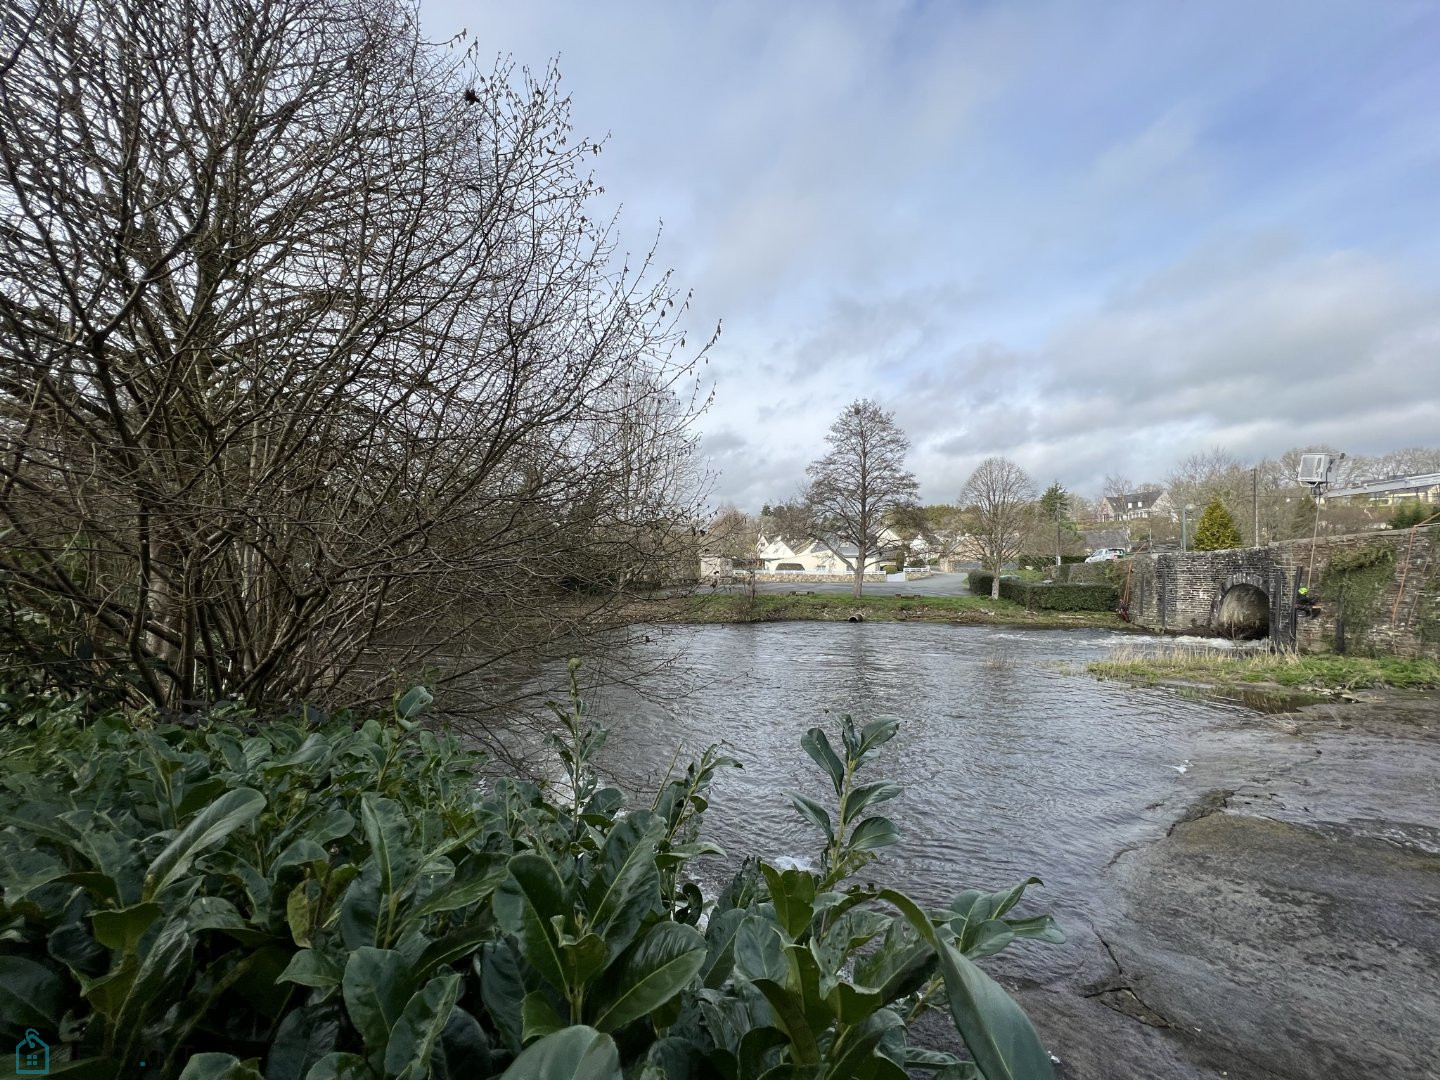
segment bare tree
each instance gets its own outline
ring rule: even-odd
[[[759,523],[756,518],[744,513],[730,503],[720,507],[706,528],[704,550],[737,562],[754,560],[757,555],[757,542],[759,534]]]
[[[804,499],[810,513],[810,534],[830,546],[854,574],[853,595],[862,596],[864,571],[870,556],[878,551],[879,533],[890,511],[913,503],[919,490],[914,476],[903,467],[909,443],[890,413],[868,399],[859,399],[845,408],[826,436],[830,451],[806,469],[810,479]]]
[[[976,523],[976,541],[983,566],[993,574],[992,599],[999,599],[1000,576],[1004,565],[1020,553],[1035,511],[1036,490],[1030,477],[1015,463],[1000,457],[991,457],[984,460],[971,475],[962,492],[961,500],[972,508]]]
[[[1107,474],[1104,479],[1103,496],[1123,496],[1131,493],[1136,490],[1129,477],[1122,474]]]
[[[165,706],[228,696],[260,707],[297,698],[343,706],[388,697],[398,675],[425,665],[486,701],[511,693],[517,667],[558,648],[585,652],[635,585],[673,574],[689,555],[704,493],[690,425],[703,406],[678,321],[686,301],[642,259],[620,258],[610,223],[591,218],[593,142],[574,138],[558,74],[478,69],[471,53],[424,42],[412,7],[395,0],[47,1],[6,7],[0,17],[0,560],[10,651],[57,674],[83,672]]]
[[[800,497],[775,504],[765,504],[762,510],[759,525],[762,532],[769,538],[782,538],[788,540],[802,541],[810,538],[810,512]]]

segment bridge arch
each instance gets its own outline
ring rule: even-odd
[[[1239,572],[1226,578],[1214,601],[1212,612],[1211,626],[1220,635],[1234,639],[1253,640],[1271,636],[1271,598],[1268,590],[1270,584],[1263,575],[1251,572]]]

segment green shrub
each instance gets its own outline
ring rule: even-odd
[[[967,582],[970,591],[976,595],[991,595],[994,580],[994,576],[990,571],[969,571]]]
[[[1048,916],[1009,916],[1033,878],[1000,892],[965,891],[947,908],[925,913],[904,894],[851,880],[898,832],[874,807],[901,794],[897,784],[856,774],[897,730],[898,721],[842,722],[838,747],[814,727],[801,742],[834,789],[834,802],[790,796],[821,837],[821,871],[784,870],[748,860],[721,895],[708,901],[684,872],[689,861],[720,852],[699,835],[714,772],[738,764],[712,751],[664,784],[649,805],[626,809],[622,792],[599,783],[591,764],[606,731],[588,719],[573,687],[570,708],[554,707],[564,732],[551,740],[566,773],[562,795],[519,780],[499,780],[482,796],[475,783],[481,756],[415,723],[430,696],[412,689],[385,719],[257,724],[237,713],[178,727],[114,712],[82,727],[75,702],[31,701],[0,728],[0,983],[16,1006],[0,1017],[0,1036],[18,1041],[27,1025],[47,1034],[67,1076],[144,1076],[210,1078],[569,1077],[640,1077],[798,1075],[903,1080],[908,1065],[975,1076],[952,1055],[912,1045],[906,1026],[929,1009],[946,1009],[985,1076],[1051,1077],[1050,1060],[1018,1006],[972,962],[1019,938],[1064,939]]]
[[[1120,592],[1112,585],[1083,583],[1043,583],[1025,582],[1007,577],[1001,580],[1001,596],[1022,604],[1029,610],[1072,611],[1115,611],[1118,605]]]
[[[802,571],[806,568],[802,564],[795,562],[781,562],[776,565],[776,571]]]

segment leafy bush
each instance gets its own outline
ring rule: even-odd
[[[804,571],[803,564],[795,562],[779,562],[776,567],[776,571]]]
[[[1001,579],[1001,596],[1025,605],[1028,610],[1079,611],[1115,611],[1119,601],[1119,592],[1113,585],[1094,583],[1032,583],[1006,577]]]
[[[552,741],[567,775],[562,797],[520,780],[500,780],[483,796],[475,785],[481,756],[415,723],[430,696],[412,689],[384,721],[256,724],[238,713],[183,727],[112,712],[83,727],[76,702],[29,702],[0,731],[6,769],[0,782],[0,997],[7,1001],[0,1037],[17,1039],[27,1025],[53,1035],[58,1075],[78,1077],[151,1077],[341,1080],[386,1077],[577,1077],[645,1077],[804,1075],[904,1080],[907,1066],[946,1070],[945,1077],[982,1075],[951,1055],[910,1045],[906,1025],[928,1009],[947,1009],[979,1069],[987,1076],[1050,1077],[1050,1061],[1018,1006],[972,962],[1021,938],[1064,940],[1051,918],[1009,916],[1032,879],[1001,892],[964,891],[947,909],[926,913],[901,893],[848,880],[898,834],[873,808],[901,793],[897,784],[856,778],[899,723],[842,724],[839,750],[815,727],[802,742],[834,788],[834,810],[798,793],[792,801],[823,836],[822,871],[783,870],[750,861],[712,902],[683,873],[689,860],[720,852],[699,837],[714,773],[738,763],[712,752],[664,784],[649,806],[627,809],[620,791],[598,784],[591,762],[606,732],[588,719],[573,687],[570,708],[555,707],[565,733]]]
[[[994,579],[994,574],[983,570],[969,571],[967,582],[970,591],[976,595],[989,595],[992,590]]]

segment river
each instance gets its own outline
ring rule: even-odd
[[[965,887],[1001,888],[1035,873],[1046,885],[1028,894],[1019,914],[1049,911],[1069,935],[1059,947],[1025,942],[986,962],[1029,1011],[1064,1080],[1307,1080],[1315,1076],[1435,1078],[1440,1057],[1440,891],[1440,700],[1434,694],[1378,695],[1348,705],[1331,701],[1275,717],[1175,692],[1094,680],[1083,668],[1132,636],[1094,630],[1046,631],[914,623],[789,622],[644,629],[633,638],[630,670],[659,669],[645,680],[594,694],[591,705],[611,730],[598,769],[637,797],[653,791],[677,753],[680,765],[717,742],[745,764],[716,777],[705,834],[730,854],[698,865],[710,896],[745,854],[804,865],[818,855],[819,838],[788,805],[787,789],[832,802],[829,784],[798,745],[805,729],[818,724],[834,737],[840,715],[900,717],[899,735],[877,755],[871,776],[897,780],[905,793],[883,808],[903,836],[863,876],[903,887],[922,902],[940,905]]]
[[[902,843],[884,851],[866,876],[904,887],[923,902],[942,904],[968,886],[1000,888],[1035,874],[1046,882],[1031,901],[1074,931],[1101,905],[1101,875],[1116,851],[1165,830],[1173,819],[1156,811],[1181,781],[1188,760],[1235,709],[1166,692],[1095,681],[1083,668],[1128,636],[1101,631],[1030,631],[988,627],[878,623],[793,622],[689,627],[632,646],[659,656],[679,648],[687,661],[671,676],[662,675],[638,690],[610,689],[592,703],[611,733],[598,767],[631,792],[652,792],[678,749],[681,765],[717,741],[744,764],[742,770],[722,770],[715,783],[705,833],[732,853],[803,864],[818,855],[819,835],[790,808],[784,792],[795,789],[833,805],[828,782],[798,744],[806,729],[819,724],[836,743],[839,717],[848,712],[861,722],[887,713],[901,718],[899,735],[874,758],[871,777],[897,780],[905,793],[882,809],[900,828]],[[1033,946],[1009,954],[1009,963],[1050,969],[1066,965],[1065,950]],[[729,867],[714,864],[700,871],[713,888]]]

